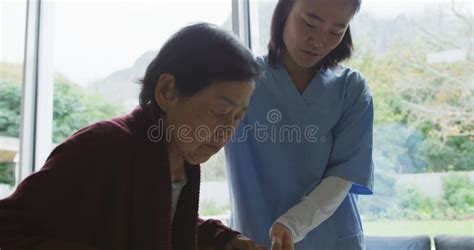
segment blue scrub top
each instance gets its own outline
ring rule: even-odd
[[[269,65],[267,57],[256,58],[263,69],[263,77],[258,81],[246,115],[242,120],[234,136],[225,149],[232,207],[231,220],[231,227],[270,249],[269,228],[279,216],[298,203],[318,185],[325,176],[338,176],[354,183],[350,193],[333,215],[312,231],[301,241],[295,244],[295,249],[301,250],[330,249],[364,249],[361,221],[358,212],[356,194],[372,194],[373,178],[372,146],[373,106],[372,98],[365,80],[359,72],[342,66],[337,70],[328,69],[317,74],[302,94],[298,92],[285,68],[281,64],[273,68]]]

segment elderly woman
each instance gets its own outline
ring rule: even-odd
[[[198,218],[198,208],[200,177],[199,164],[207,160],[229,141],[233,131],[246,111],[260,69],[248,50],[231,35],[210,24],[201,23],[183,28],[168,40],[148,67],[142,83],[140,106],[128,115],[97,123],[80,130],[63,143],[54,149],[41,170],[24,180],[10,197],[0,201],[0,249],[159,249],[191,249],[204,248],[227,249],[258,249],[253,241],[226,227],[216,220],[202,220]]]

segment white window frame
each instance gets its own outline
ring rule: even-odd
[[[54,9],[54,3],[46,1],[36,0],[28,0],[27,5],[24,64],[23,69],[23,76],[21,114],[19,162],[19,166],[17,169],[17,184],[43,165],[51,149],[52,141],[53,105],[53,92],[54,74],[52,50],[53,46],[52,40]]]
[[[16,171],[16,183],[20,182],[31,174],[40,169],[50,153],[52,144],[54,80],[53,48],[54,18],[54,1],[34,0],[27,0],[27,8],[25,42],[25,52],[24,57],[21,114],[19,161],[19,166]],[[232,0],[232,30],[241,40],[245,45],[251,49],[249,4],[249,0]]]

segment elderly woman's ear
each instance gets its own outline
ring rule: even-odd
[[[156,103],[160,106],[161,110],[166,113],[171,108],[176,104],[177,98],[175,86],[175,77],[171,74],[167,73],[163,73],[158,80],[156,85],[155,88],[155,99]]]

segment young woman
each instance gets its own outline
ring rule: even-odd
[[[140,106],[130,114],[107,121],[99,122],[80,130],[53,151],[42,169],[24,180],[10,197],[0,201],[0,249],[82,249],[145,249],[153,250],[210,248],[215,249],[231,249],[239,247],[246,249],[260,249],[254,242],[214,220],[198,220],[198,207],[200,176],[199,164],[205,161],[226,143],[246,110],[255,80],[259,74],[259,67],[248,50],[239,43],[237,39],[216,27],[208,24],[196,24],[182,29],[169,39],[148,67],[142,83]]]
[[[287,249],[326,250],[343,249],[364,249],[363,232],[356,202],[356,194],[371,194],[373,178],[372,147],[373,105],[372,98],[365,80],[358,71],[338,64],[351,55],[352,45],[349,23],[360,6],[360,0],[279,0],[273,13],[268,55],[257,59],[263,70],[263,77],[258,81],[246,115],[237,130],[234,140],[225,147],[231,189],[232,207],[231,226],[271,249]]]

